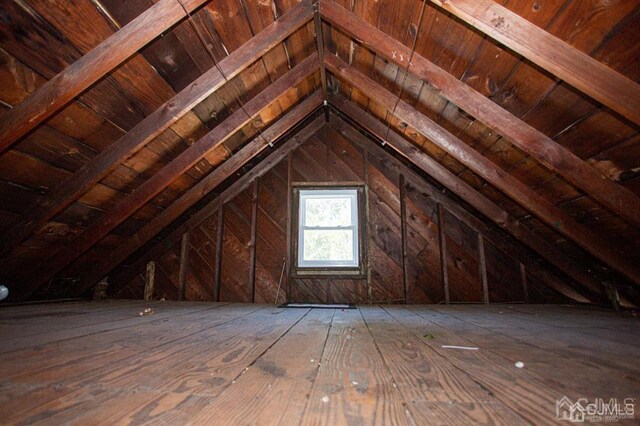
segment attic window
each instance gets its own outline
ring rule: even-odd
[[[362,229],[361,206],[363,199],[363,187],[301,187],[294,189],[294,198],[297,206],[294,211],[297,215],[296,222],[297,239],[294,252],[295,268],[294,274],[308,275],[313,274],[323,275],[344,274],[360,274],[363,265],[362,246]]]

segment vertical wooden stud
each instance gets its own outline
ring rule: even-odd
[[[254,178],[252,185],[253,189],[252,196],[251,228],[249,271],[249,295],[251,304],[255,302],[255,298],[256,254],[257,232],[258,197],[259,183],[259,178]]]
[[[406,305],[408,298],[408,279],[407,272],[408,274],[407,243],[407,226],[406,221],[405,178],[403,174],[399,174],[400,207],[401,233],[401,252],[402,260],[403,282],[403,296],[404,302]]]
[[[146,268],[145,286],[144,295],[144,301],[148,301],[152,300],[154,288],[155,271],[156,261],[148,261]]]
[[[529,303],[529,298],[528,285],[525,266],[524,264],[520,262],[519,264],[520,270],[520,274],[523,291],[524,299],[525,303]]]
[[[291,302],[291,281],[290,277],[292,265],[291,264],[292,236],[292,214],[295,214],[292,211],[292,190],[293,168],[293,152],[289,152],[287,158],[287,226],[286,245],[287,249],[286,256],[287,273],[286,278],[287,293],[285,302]]]
[[[441,280],[444,292],[445,298],[445,303],[450,305],[450,299],[448,278],[447,263],[446,234],[445,227],[444,210],[439,202],[437,205],[438,218],[439,236],[440,253],[441,271]]]
[[[368,304],[372,302],[371,272],[371,256],[370,249],[372,245],[371,239],[370,216],[370,207],[369,186],[368,151],[366,147],[363,148],[363,158],[364,170],[363,170],[365,185],[365,229],[366,233],[365,237],[367,254],[366,259],[366,286],[367,298]]]
[[[186,285],[186,278],[188,266],[189,246],[189,242],[190,236],[189,232],[186,232],[182,234],[179,274],[178,300],[182,301],[185,297]]]
[[[483,292],[483,300],[484,304],[489,304],[488,280],[487,277],[486,264],[484,244],[484,238],[482,234],[478,232],[477,236],[478,264],[478,271],[480,280],[482,284]]]
[[[329,122],[329,107],[327,101],[327,81],[326,70],[324,60],[324,39],[322,22],[319,10],[319,0],[314,0],[313,4],[314,18],[314,22],[316,37],[317,50],[320,66],[320,75],[324,104],[324,113],[326,122]]]
[[[222,204],[218,210],[218,221],[217,225],[216,246],[215,268],[214,275],[214,300],[219,303],[220,299],[221,279],[222,252],[223,248],[224,219],[224,204]]]

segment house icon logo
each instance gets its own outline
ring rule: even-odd
[[[570,400],[566,395],[556,401],[556,419],[560,421],[567,421],[579,423],[583,423],[585,420],[585,413],[586,409],[582,405],[580,400],[576,401],[575,403]]]

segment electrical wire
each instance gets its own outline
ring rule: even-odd
[[[391,116],[395,115],[396,110],[401,100],[404,90],[409,71],[410,66],[412,66],[412,60],[414,55],[424,16],[427,1],[423,0],[418,24],[412,45],[411,53],[408,59],[407,65],[405,69],[404,76],[401,86],[400,92],[398,96],[393,109],[391,112]],[[387,127],[385,136],[382,145],[386,145],[387,141],[390,132],[391,122],[391,118],[388,110],[386,114],[387,122]]]
[[[205,41],[204,38],[196,25],[193,21],[192,15],[184,5],[181,0],[176,0],[180,5],[187,16],[188,21],[195,32],[200,42],[207,53],[210,57],[214,65],[224,80],[226,85],[230,81],[220,67],[218,62]],[[255,125],[253,117],[247,112],[239,98],[237,93],[234,92],[234,97],[240,108],[248,118],[253,128],[257,130],[259,138],[263,140],[269,147],[273,148],[273,143],[267,140],[259,127]]]

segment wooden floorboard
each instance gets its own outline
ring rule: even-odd
[[[412,417],[407,411],[400,394],[395,386],[382,358],[376,350],[374,343],[358,310],[337,310],[330,334],[320,361],[320,366],[312,387],[304,415],[303,424],[414,424]]]
[[[640,398],[638,319],[629,314],[583,307],[523,305],[410,305],[360,306],[356,309],[283,309],[272,305],[175,302],[110,301],[18,306],[0,309],[0,424],[329,424],[555,424],[555,401],[566,394],[569,398]],[[445,345],[474,347],[478,350],[448,349]],[[153,314],[138,316],[146,308],[153,308]],[[514,366],[520,360],[525,368]]]
[[[461,315],[457,312],[448,312],[446,307],[408,306],[403,308],[424,318],[424,335],[433,336],[434,342],[451,345],[475,346],[501,356],[503,364],[515,366],[516,362],[524,362],[527,371],[533,372],[557,388],[565,387],[572,389],[575,393],[593,397],[588,390],[607,388],[611,395],[631,395],[638,386],[638,382],[630,378],[634,375],[625,368],[609,368],[602,363],[585,362],[588,354],[584,353],[582,360],[553,352],[549,347],[540,347],[535,340],[529,342],[518,340],[488,328],[477,326],[468,321],[468,315]],[[385,308],[393,315],[395,308]],[[612,381],[611,377],[618,377]]]

